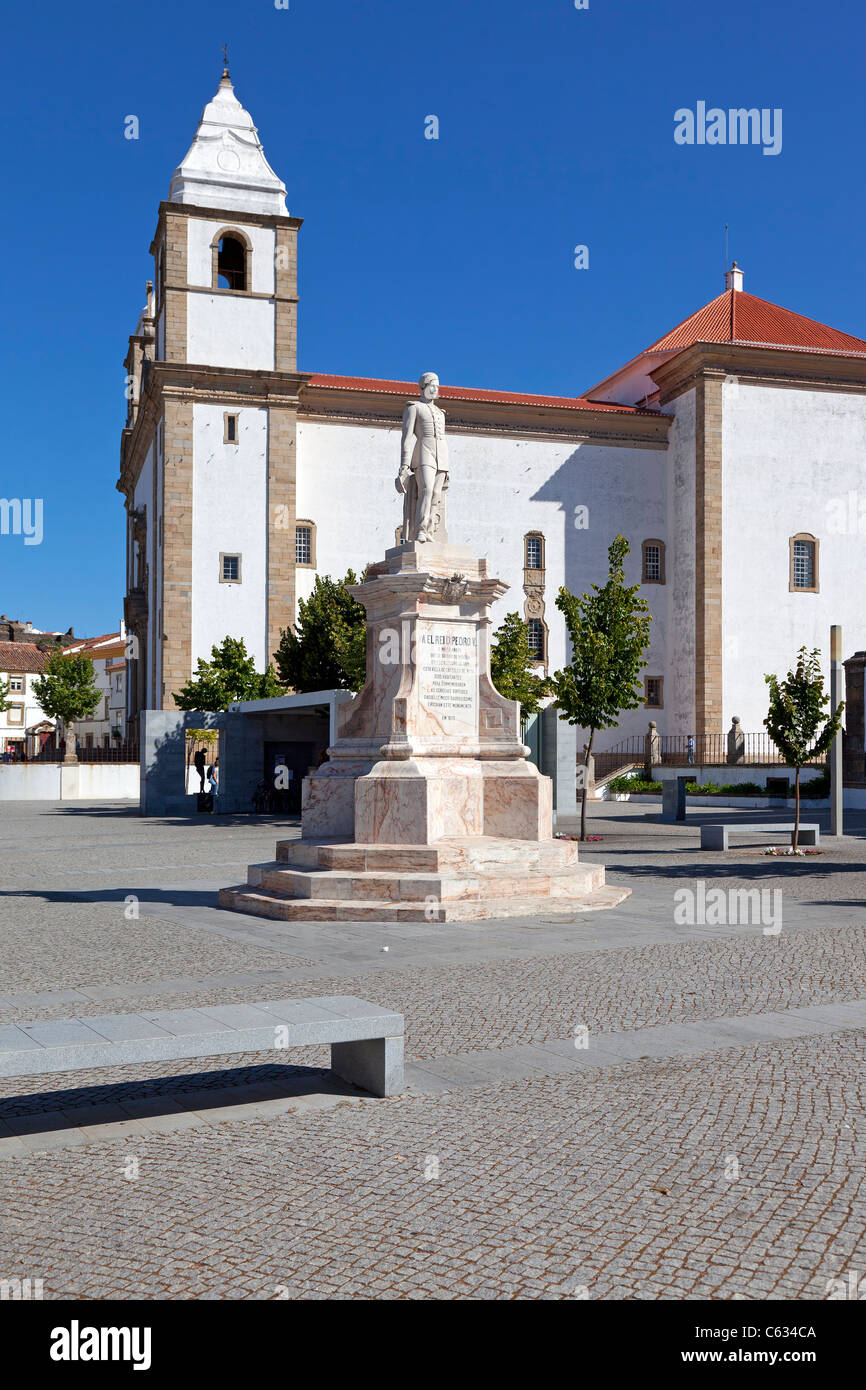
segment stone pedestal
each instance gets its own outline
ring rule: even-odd
[[[252,866],[247,890],[223,890],[223,905],[271,916],[320,920],[390,917],[449,920],[500,914],[504,897],[519,911],[549,910],[552,899],[564,908],[613,905],[627,890],[603,890],[603,869],[578,866],[576,844],[552,839],[552,783],[527,759],[528,749],[521,741],[519,703],[503,698],[490,682],[490,605],[507,591],[468,550],[447,544],[414,542],[391,549],[351,591],[367,613],[367,682],[357,698],[339,711],[337,736],[325,764],[303,782],[303,840],[283,844],[274,865]]]

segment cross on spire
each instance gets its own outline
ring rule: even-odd
[[[224,79],[229,77],[228,58],[228,51],[227,44],[224,43],[222,47],[223,51],[224,66],[223,75]]]

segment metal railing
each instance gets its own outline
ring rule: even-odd
[[[77,758],[80,763],[139,763],[139,743],[129,741],[113,741],[110,746],[94,745],[89,747],[79,742],[77,749]],[[62,761],[65,749],[59,748],[52,740],[41,748],[39,752],[25,758],[17,757],[14,761],[46,763]]]
[[[709,767],[776,766],[786,766],[786,761],[767,732],[744,733],[741,753],[734,757],[728,755],[728,734],[722,733],[692,735],[691,751],[689,735],[659,735],[656,740],[657,751],[653,756],[653,765]],[[646,759],[647,735],[633,735],[594,754],[596,784],[636,766],[643,767]],[[826,760],[822,757],[811,762],[808,766],[821,766]]]

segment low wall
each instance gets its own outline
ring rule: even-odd
[[[58,763],[0,764],[0,801],[37,800],[88,800],[96,801],[139,800],[140,766],[136,763],[84,763],[65,765]]]

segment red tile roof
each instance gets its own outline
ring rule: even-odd
[[[41,673],[53,652],[41,650],[35,643],[15,642],[0,642],[0,673],[20,672],[29,673]]]
[[[783,347],[848,355],[866,354],[866,342],[741,290],[731,290],[724,292],[647,348],[646,352],[680,350],[698,342],[710,342]]]
[[[500,404],[515,404],[573,410],[607,411],[630,414],[644,414],[659,415],[658,411],[604,402],[593,402],[584,397],[566,398],[554,396],[497,391],[483,388],[464,388],[442,385],[440,389],[440,399]],[[308,385],[317,388],[389,394],[412,398],[418,395],[417,382],[362,378],[317,373],[312,375]]]
[[[117,633],[107,634],[73,643],[63,648],[64,654],[93,654],[93,649],[105,646],[120,645],[122,641],[121,634]]]

